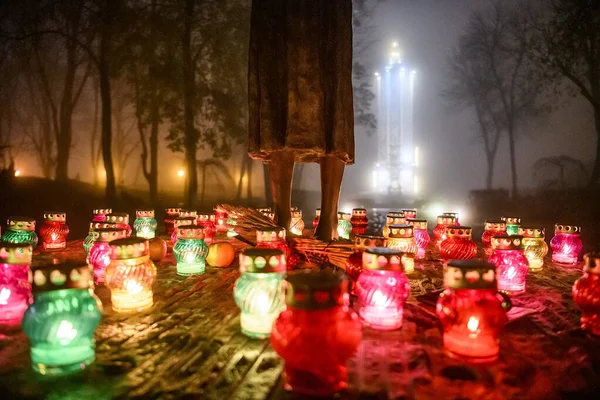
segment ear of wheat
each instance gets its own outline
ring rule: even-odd
[[[217,209],[224,211],[228,213],[228,227],[232,228],[242,239],[242,241],[252,245],[256,245],[256,233],[257,229],[267,228],[271,227],[276,228],[277,226],[272,220],[257,210],[252,208],[238,206],[234,206],[226,204],[217,205]]]
[[[345,270],[347,258],[353,253],[354,246],[351,242],[340,242],[336,241],[328,242],[324,242],[316,239],[308,238],[296,238],[291,241],[292,249],[304,256],[309,263],[314,264],[320,267],[324,267],[330,264]]]

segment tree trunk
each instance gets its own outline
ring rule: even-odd
[[[600,178],[600,105],[594,105],[594,112],[595,128],[597,136],[596,151],[596,157],[593,169],[591,174],[589,183],[590,187],[596,186]]]
[[[191,28],[194,12],[194,0],[185,0],[185,4],[184,25],[182,41],[183,74],[184,106],[184,133],[185,137],[184,142],[188,176],[187,199],[187,206],[191,208],[196,202],[198,183],[196,163],[196,159],[197,137],[194,124],[194,107],[195,85],[194,68],[191,51]]]
[[[510,157],[511,174],[512,186],[512,198],[514,199],[518,197],[518,188],[517,177],[516,158],[515,141],[514,132],[514,128],[511,123],[509,123],[508,130],[509,147]]]
[[[112,1],[107,1],[104,5],[104,10],[105,18],[103,18],[102,29],[99,46],[99,63],[98,67],[100,90],[102,110],[101,111],[101,117],[102,129],[101,133],[102,153],[106,176],[105,199],[109,205],[116,198],[116,185],[112,154],[111,100],[110,75],[108,60],[108,48],[110,41],[110,30],[108,17],[112,11],[110,7]]]
[[[263,163],[263,177],[265,192],[265,204],[268,205],[272,205],[272,191],[270,179],[269,168],[267,163]]]
[[[75,78],[77,67],[76,58],[77,44],[68,38],[66,41],[67,51],[67,62],[65,79],[59,113],[59,131],[56,139],[57,153],[55,179],[58,181],[68,181],[68,166],[72,141],[72,125],[73,103],[73,91]]]
[[[148,181],[149,185],[150,197],[151,204],[155,204],[158,196],[158,149],[159,127],[159,113],[155,91],[153,94],[153,102],[151,112],[151,116],[152,122],[151,122],[150,145],[150,172]]]
[[[493,186],[494,166],[494,160],[495,158],[493,154],[486,154],[487,162],[486,188],[488,190],[492,190]]]
[[[252,170],[253,164],[252,160],[248,156],[247,163],[247,167],[246,171],[247,179],[247,194],[248,202],[252,202],[252,175],[253,171]]]

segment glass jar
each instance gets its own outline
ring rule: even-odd
[[[286,308],[275,321],[270,339],[273,349],[285,360],[284,373],[284,387],[302,395],[325,396],[331,395],[347,387],[347,362],[355,353],[362,339],[361,324],[357,316],[348,306],[347,281],[343,273],[334,273],[326,271],[294,274],[286,278],[285,297]]]
[[[282,282],[286,271],[286,264],[284,252],[276,249],[256,248],[248,248],[241,253],[239,258],[240,270],[240,276],[234,287],[234,299],[241,311],[240,323],[242,333],[252,338],[264,339],[270,336],[274,321],[285,307]]]
[[[114,240],[121,239],[126,237],[126,231],[122,228],[98,228],[93,233],[94,243],[92,245],[88,259],[88,265],[93,272],[94,284],[104,284],[105,270],[109,266],[110,262],[109,254],[110,250],[109,243]]]
[[[297,209],[295,209],[291,212],[291,216],[290,231],[292,233],[300,236],[303,234],[304,226],[302,211]]]
[[[182,226],[189,225],[195,225],[198,218],[194,217],[177,217],[174,221],[174,229],[171,236],[171,241],[174,246],[177,241],[178,237],[178,228]]]
[[[152,287],[157,275],[156,267],[149,257],[149,241],[143,238],[130,237],[111,241],[110,246],[110,264],[106,270],[106,285],[111,291],[112,308],[115,312],[122,313],[138,312],[150,308],[153,304],[153,296]]]
[[[548,252],[548,246],[545,241],[545,229],[541,227],[519,227],[519,235],[523,236],[523,248],[524,254],[528,260],[529,266],[529,271],[536,272],[541,270],[544,264],[544,258]]]
[[[425,255],[426,249],[431,239],[427,230],[428,229],[427,224],[428,224],[426,219],[417,219],[409,218],[406,223],[413,226],[413,231],[414,239],[418,249],[416,254],[415,259],[420,260],[424,259]]]
[[[404,268],[402,264],[403,252],[389,248],[377,247],[366,249],[363,254],[363,270],[357,281],[356,292],[360,301],[359,315],[366,325],[378,330],[390,330],[399,329],[402,325],[404,304],[410,292],[410,284],[404,272]]]
[[[214,212],[215,218],[214,222],[216,226],[217,232],[223,232],[227,231],[227,225],[226,223],[228,215],[227,212],[221,209],[215,209]]]
[[[316,231],[316,229],[319,223],[321,212],[321,208],[317,208],[315,213],[315,217],[313,220],[313,227]]]
[[[165,211],[164,225],[166,234],[170,236],[173,233],[174,229],[174,221],[179,215],[180,210],[181,212],[181,208],[166,208]]]
[[[486,256],[490,256],[492,252],[491,240],[493,236],[502,235],[506,235],[506,222],[502,220],[485,220],[484,231],[482,235],[481,240]]]
[[[69,233],[69,228],[66,223],[66,213],[60,212],[45,212],[44,217],[45,223],[40,227],[40,237],[41,235],[44,250],[49,251],[65,249],[67,242],[67,237]]]
[[[497,272],[498,289],[513,295],[524,293],[526,289],[526,278],[529,268],[527,259],[523,253],[523,237],[518,235],[501,235],[492,237],[492,245],[493,251],[488,262],[495,264]]]
[[[463,260],[475,258],[477,254],[477,246],[472,239],[472,228],[465,226],[447,226],[445,235],[446,237],[440,245],[440,255],[445,260]]]
[[[289,265],[288,262],[292,252],[291,248],[288,245],[286,239],[286,230],[281,227],[265,227],[263,228],[258,228],[256,232],[256,248],[269,249],[277,249],[283,251],[286,259],[286,265]]]
[[[190,217],[194,217],[192,218],[197,219],[197,211],[195,210],[184,209],[180,209],[178,217],[185,218]]]
[[[94,209],[93,211],[93,215],[92,222],[105,222],[106,220],[106,215],[112,213],[112,209],[110,208],[100,208],[98,209]]]
[[[404,224],[395,224],[390,226],[388,242],[388,248],[398,250],[403,253],[402,260],[405,274],[410,274],[414,272],[414,260],[418,250],[417,246],[414,240],[414,231],[412,225]]]
[[[94,341],[94,334],[102,315],[102,304],[90,288],[91,279],[89,266],[71,263],[32,266],[32,286],[34,301],[25,312],[22,323],[23,330],[29,339],[32,364],[34,370],[41,375],[50,376],[60,376],[78,372],[88,367],[95,360]]]
[[[35,226],[36,222],[35,219],[27,217],[8,217],[8,225],[6,230],[2,235],[1,239],[5,242],[27,244],[34,248],[38,242],[38,238],[35,232]]]
[[[417,219],[417,210],[413,209],[402,209],[402,212],[407,220],[410,219]]]
[[[449,262],[445,268],[444,277],[445,290],[440,294],[436,308],[436,314],[440,318],[443,328],[443,335],[444,351],[448,356],[462,359],[474,363],[495,361],[498,357],[500,332],[507,322],[506,312],[510,309],[512,305],[507,295],[497,291],[496,270],[493,264],[478,260],[454,260]]]
[[[90,225],[88,234],[83,242],[83,248],[86,254],[86,263],[90,264],[89,263],[89,253],[95,241],[93,232],[97,229],[106,228],[116,227],[116,225],[114,224],[103,222],[91,222]]]
[[[573,300],[582,312],[581,323],[581,328],[595,335],[600,335],[600,253],[589,253],[584,256],[584,263],[583,276],[576,281],[572,289]]]
[[[356,235],[354,245],[354,252],[350,255],[346,261],[346,272],[350,277],[352,282],[355,283],[363,269],[363,253],[366,249],[376,247],[387,247],[388,240],[382,236]],[[352,290],[354,290],[355,286],[354,283],[352,286]]]
[[[506,234],[509,235],[518,235],[519,231],[519,227],[522,220],[518,217],[501,217],[501,220],[505,222],[506,224]]]
[[[210,214],[198,214],[197,221],[197,225],[203,226],[204,230],[204,234],[205,236],[204,241],[208,244],[212,243],[213,240],[216,233],[216,227],[214,223],[214,215]]]
[[[437,224],[433,230],[433,234],[436,246],[439,250],[440,243],[446,238],[445,231],[447,226],[457,226],[457,219],[453,216],[439,215],[437,218]]]
[[[403,213],[398,211],[391,211],[393,212],[388,212],[386,215],[386,221],[384,227],[382,231],[382,235],[386,238],[389,236],[389,232],[390,228],[388,228],[392,225],[404,224],[406,223],[406,219]]]
[[[29,281],[30,269],[32,258],[32,248],[27,244],[0,242],[0,326],[13,327],[20,327],[23,314],[33,299],[32,294],[31,285]]]
[[[552,250],[552,261],[560,264],[573,265],[577,263],[579,255],[582,250],[583,246],[582,242],[580,238],[581,227],[572,225],[559,224],[555,224],[555,234],[550,243]]]
[[[338,222],[337,229],[338,237],[344,239],[349,240],[352,231],[351,214],[343,212],[338,212]]]
[[[443,212],[442,215],[448,217],[452,217],[456,220],[455,221],[454,225],[460,225],[458,219],[459,221],[459,217],[458,213],[454,212]]]
[[[354,208],[352,211],[352,216],[350,220],[352,227],[352,233],[355,235],[365,235],[368,224],[367,210],[363,208]]]
[[[177,263],[177,274],[185,276],[203,274],[205,271],[205,261],[208,254],[208,247],[204,240],[204,236],[203,227],[198,225],[183,225],[177,228],[178,239],[173,248],[173,253]]]
[[[125,213],[110,213],[112,214],[107,214],[106,218],[106,222],[110,223],[115,224],[116,227],[120,228],[125,229],[127,237],[131,236],[132,230],[131,226],[129,224],[129,214]]]
[[[134,228],[136,232],[136,236],[148,239],[154,238],[157,227],[157,221],[155,218],[155,213],[153,209],[145,209],[141,210],[136,210],[136,218],[134,222]]]

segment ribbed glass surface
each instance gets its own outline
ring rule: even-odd
[[[2,241],[13,243],[25,243],[34,247],[38,244],[38,239],[37,235],[34,231],[22,230],[15,230],[7,229],[2,235]]]
[[[284,307],[284,302],[282,282],[283,276],[277,273],[244,273],[236,282],[234,289],[234,300],[242,312],[241,323],[242,332],[252,337],[261,338],[269,337],[274,321]]]
[[[155,237],[155,232],[157,228],[157,222],[155,218],[145,217],[147,218],[136,218],[134,222],[134,228],[136,232],[136,236],[148,239],[151,239]]]
[[[173,248],[173,252],[174,256],[177,261],[177,272],[181,275],[191,275],[204,273],[205,267],[205,260],[208,254],[208,247],[204,240],[198,239],[178,239]]]
[[[20,324],[23,314],[32,300],[31,285],[28,278],[30,269],[28,264],[15,265],[11,264],[0,264],[0,324],[14,326]]]

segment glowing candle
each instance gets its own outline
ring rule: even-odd
[[[573,298],[576,304],[582,310],[581,324],[581,328],[595,335],[600,335],[600,253],[589,253],[584,256],[584,263],[583,276],[576,281],[572,289]]]
[[[113,310],[120,313],[126,313],[140,311],[149,308],[153,305],[153,298],[152,285],[156,278],[157,273],[156,268],[149,257],[149,245],[148,240],[136,237],[113,240],[110,244],[110,264],[105,273],[106,285],[110,290]]]
[[[15,327],[21,325],[21,320],[25,311],[32,300],[31,286],[29,281],[30,267],[32,256],[32,249],[29,245],[16,243],[0,242],[0,326]]]
[[[177,262],[177,274],[186,276],[189,275],[196,275],[204,273],[205,269],[205,261],[208,254],[208,247],[204,240],[203,226],[195,225],[184,225],[177,228],[178,234],[178,239],[173,248],[173,253]]]
[[[235,230],[236,225],[237,227],[237,223],[238,215],[235,213],[229,213],[228,216],[226,220],[227,230],[227,237],[232,238],[238,235],[238,234]]]
[[[338,212],[338,224],[337,229],[338,237],[343,239],[350,240],[350,234],[352,231],[351,215],[348,213]]]
[[[540,227],[519,227],[519,235],[523,236],[523,248],[524,254],[528,260],[529,264],[529,270],[534,272],[542,269],[544,262],[544,258],[548,252],[548,246],[545,241],[545,229]]]
[[[395,224],[388,227],[390,228],[387,248],[398,250],[403,253],[402,260],[405,274],[410,274],[414,272],[414,260],[418,250],[418,248],[414,239],[414,230],[412,225],[404,224]]]
[[[22,243],[27,244],[35,248],[38,242],[38,238],[35,232],[35,219],[26,217],[8,217],[8,225],[6,230],[2,235],[2,241],[13,243]]]
[[[481,239],[485,252],[488,257],[491,255],[492,251],[491,239],[494,236],[507,234],[506,229],[506,222],[501,220],[485,220],[484,231]]]
[[[126,230],[127,238],[132,234],[132,229],[129,223],[129,214],[125,213],[112,213],[106,215],[106,222],[110,223],[115,224],[116,227],[121,228]]]
[[[446,239],[445,231],[447,226],[454,226],[458,225],[456,221],[456,217],[452,216],[441,215],[437,217],[437,225],[434,227],[433,232],[435,243],[438,248],[443,240]]]
[[[356,235],[354,245],[354,252],[350,255],[346,261],[346,273],[351,277],[353,284],[358,278],[363,269],[363,254],[366,249],[376,247],[386,247],[388,243],[388,240],[382,236]],[[356,285],[352,285],[353,291]]]
[[[403,252],[389,248],[377,247],[366,249],[363,254],[363,270],[357,281],[356,289],[360,302],[359,315],[365,324],[375,329],[382,330],[391,330],[402,327],[403,307],[410,292],[410,285],[404,271],[402,260]]]
[[[463,260],[475,258],[477,254],[477,246],[472,239],[472,231],[471,227],[463,226],[446,226],[446,239],[444,239],[440,245],[440,254],[444,260]]]
[[[365,234],[368,225],[367,210],[363,208],[356,208],[352,210],[352,216],[350,221],[352,225],[352,233],[355,235],[361,235]]]
[[[301,210],[296,209],[292,211],[291,216],[290,230],[293,234],[301,236],[303,232],[304,228],[304,223],[303,219],[302,212]]]
[[[386,237],[386,239],[389,235],[389,226],[392,225],[404,224],[406,223],[406,219],[403,213],[394,211],[395,212],[388,212],[386,216],[386,222],[382,231],[382,236]]]
[[[45,223],[40,227],[40,235],[42,238],[43,248],[48,251],[64,249],[66,248],[67,236],[69,232],[69,228],[66,223],[66,213],[60,212],[45,212],[44,217]]]
[[[459,217],[458,213],[454,212],[443,212],[442,215],[448,217],[453,217],[455,220],[455,224],[453,225],[460,225],[459,220],[458,222]]]
[[[195,225],[198,218],[194,217],[177,217],[174,221],[174,229],[171,236],[171,241],[173,245],[177,242],[178,236],[178,229],[180,226],[191,225]]]
[[[313,220],[313,227],[316,231],[316,229],[319,223],[321,212],[321,208],[317,208],[315,212],[315,217]]]
[[[105,222],[106,220],[106,215],[112,213],[112,209],[110,208],[100,208],[98,209],[94,209],[93,211],[93,215],[92,222]]]
[[[91,273],[87,265],[65,263],[41,266],[32,266],[32,285],[34,300],[25,313],[22,322],[23,330],[30,340],[32,366],[35,371],[42,375],[65,375],[78,372],[86,368],[95,360],[93,336],[101,318],[101,302],[90,289]]]
[[[210,214],[198,214],[197,220],[197,224],[204,227],[204,234],[205,236],[204,241],[208,244],[212,243],[214,237],[216,233],[216,227],[214,223],[214,215]]]
[[[136,236],[148,239],[154,238],[157,227],[157,222],[155,218],[155,213],[153,209],[145,209],[141,210],[136,210],[136,218],[134,222],[134,228],[136,232]]]
[[[214,213],[215,217],[215,221],[214,221],[218,232],[222,232],[227,231],[227,227],[226,223],[227,217],[228,216],[227,212],[221,209],[215,209]]]
[[[253,338],[264,339],[269,337],[275,320],[284,307],[282,280],[286,270],[285,256],[282,250],[250,248],[241,252],[239,260],[241,277],[236,281],[234,289],[234,298],[236,303],[241,310],[241,329],[244,334]]]
[[[499,351],[499,335],[502,328],[507,322],[506,312],[511,308],[511,302],[506,295],[497,291],[496,272],[494,265],[484,261],[474,260],[453,260],[447,264],[444,275],[445,290],[441,293],[436,308],[436,312],[442,323],[444,350],[447,355],[472,362],[490,362],[497,359]]]
[[[417,210],[413,209],[402,209],[402,212],[407,220],[410,219],[416,219],[417,217]]]
[[[528,261],[523,252],[523,237],[518,235],[501,235],[492,237],[492,244],[493,252],[488,261],[496,266],[498,277],[498,289],[514,295],[524,293],[526,289],[526,278],[529,268]]]
[[[288,245],[286,239],[286,230],[281,227],[265,227],[263,228],[258,228],[256,232],[256,239],[257,243],[255,247],[265,249],[275,249],[283,251],[287,265],[289,259],[292,254],[292,250]]]
[[[110,259],[109,254],[110,250],[109,243],[114,240],[121,239],[126,237],[126,231],[122,228],[98,228],[93,233],[94,242],[90,250],[88,261],[88,265],[93,272],[95,284],[103,284],[105,272],[110,263]]]
[[[347,372],[346,363],[356,351],[362,338],[361,324],[356,315],[348,306],[347,281],[342,273],[333,273],[325,271],[295,274],[286,278],[287,283],[285,302],[287,307],[279,316],[275,322],[270,339],[273,348],[285,361],[285,388],[303,395],[328,396],[347,387]]]
[[[429,234],[427,230],[427,219],[407,219],[407,224],[413,226],[413,231],[414,239],[418,249],[415,259],[419,260],[424,259],[427,246],[431,240]]]
[[[578,262],[578,258],[583,246],[580,236],[581,228],[573,225],[555,224],[555,234],[550,243],[552,250],[552,261],[562,264],[573,265]]]
[[[167,235],[172,235],[174,228],[174,221],[179,215],[180,210],[181,212],[181,208],[166,208],[165,211],[165,216],[164,221],[165,231]]]
[[[521,219],[517,217],[501,217],[502,221],[506,222],[506,234],[511,235],[518,235],[519,231],[519,227],[521,222]]]

